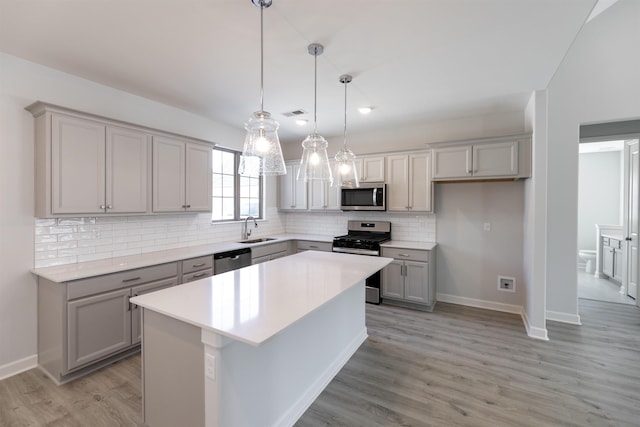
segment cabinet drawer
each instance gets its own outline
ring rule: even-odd
[[[621,240],[610,238],[609,241],[609,246],[610,246],[616,249],[621,249],[622,247]]]
[[[605,246],[609,246],[610,244],[610,239],[607,237],[602,237],[602,244]]]
[[[190,259],[182,261],[182,273],[185,274],[213,268],[213,255],[207,255],[209,256],[204,256]]]
[[[182,279],[182,284],[212,276],[213,274],[213,267],[208,269],[190,273],[188,274],[183,274]]]
[[[429,251],[411,249],[387,248],[382,248],[382,256],[402,260],[408,260],[424,262],[429,262]]]
[[[253,259],[267,255],[270,255],[279,252],[288,251],[289,244],[288,240],[284,242],[282,242],[271,244],[256,246],[251,248],[251,254]]]
[[[67,283],[67,300],[70,300],[109,291],[141,284],[170,277],[177,276],[177,263],[172,263],[164,264],[100,276],[92,278],[78,280]]]
[[[301,241],[297,241],[297,250],[310,250],[323,251],[332,252],[332,243],[325,242],[305,241],[299,240]]]

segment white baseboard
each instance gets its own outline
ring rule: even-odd
[[[521,315],[528,336],[532,338],[547,341],[549,340],[547,330],[546,328],[540,328],[531,326],[527,314],[526,310],[523,308]]]
[[[0,366],[0,380],[13,376],[25,371],[33,368],[37,366],[37,355],[32,355],[16,361]]]
[[[546,320],[548,320],[577,325],[582,325],[579,314],[572,314],[568,313],[551,311],[547,310],[546,313]]]
[[[518,314],[522,314],[523,307],[519,305],[515,305],[507,304],[491,301],[482,300],[448,294],[437,293],[436,299],[438,301],[468,306],[510,313]]]

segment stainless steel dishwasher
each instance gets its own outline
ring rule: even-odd
[[[243,248],[241,249],[233,250],[214,254],[214,275],[215,275],[234,270],[251,265],[251,252],[250,248]]]

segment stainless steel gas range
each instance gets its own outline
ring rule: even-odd
[[[385,221],[364,221],[350,220],[348,223],[348,234],[341,236],[334,237],[332,248],[333,252],[338,252],[374,256],[380,256],[381,252],[380,244],[391,239],[391,222]],[[366,279],[366,302],[380,304],[381,273],[378,272]]]

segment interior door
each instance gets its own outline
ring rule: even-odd
[[[627,219],[626,223],[628,247],[627,254],[627,294],[638,301],[638,264],[639,260],[638,247],[638,226],[639,220],[638,213],[640,200],[639,195],[640,176],[639,171],[639,144],[637,139],[633,141],[626,141],[627,158],[628,166],[628,188]]]

